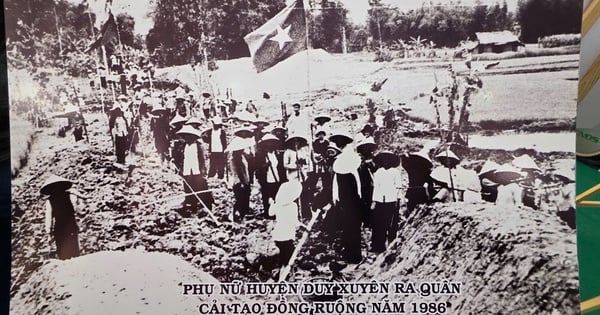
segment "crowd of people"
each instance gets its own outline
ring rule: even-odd
[[[474,202],[487,201],[519,204],[528,202],[522,187],[534,184],[541,171],[529,156],[517,158],[512,164],[502,166],[489,161],[478,172],[460,167],[461,159],[447,147],[432,156],[430,150],[402,154],[380,149],[374,138],[375,126],[367,124],[356,134],[333,127],[338,124],[327,114],[317,114],[298,103],[293,104],[291,113],[276,121],[262,119],[255,104],[248,102],[246,107],[236,109],[237,102],[233,100],[217,100],[209,93],[202,93],[203,101],[196,101],[193,94],[181,87],[165,92],[151,92],[147,85],[134,84],[129,94],[120,94],[108,112],[108,127],[113,141],[116,170],[127,169],[127,157],[132,154],[142,155],[138,147],[141,141],[154,146],[155,153],[145,158],[154,158],[181,177],[184,202],[176,209],[183,217],[213,215],[213,189],[226,188],[232,192],[234,202],[229,217],[230,222],[242,223],[249,217],[275,221],[271,236],[280,251],[279,258],[281,267],[290,264],[298,228],[309,229],[307,225],[315,214],[325,209],[325,233],[339,242],[343,259],[349,264],[360,264],[365,257],[361,242],[366,227],[371,231],[370,252],[383,253],[396,237],[401,220],[411,215],[419,204],[457,201]],[[67,179],[54,177],[42,187],[42,193],[50,196],[48,215],[55,218],[55,238],[60,259],[79,255],[76,247],[77,229],[69,197]],[[257,210],[251,207],[250,198],[255,184],[259,189],[262,201]],[[83,140],[83,136],[74,134],[76,140]],[[209,184],[209,178],[216,178]]]

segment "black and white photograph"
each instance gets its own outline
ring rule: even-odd
[[[461,1],[323,0],[4,0],[10,119],[12,204],[10,312],[16,314],[579,314],[579,298],[575,220],[575,136],[582,2],[577,0],[465,0]]]

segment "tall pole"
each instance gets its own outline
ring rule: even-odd
[[[308,8],[304,8],[304,0],[297,0],[299,1],[303,1],[303,7],[305,18],[306,40],[306,44],[307,50],[306,48],[307,64],[307,83],[308,103],[312,102],[311,101],[310,80],[310,54],[309,49],[310,49],[309,28],[309,24],[308,20],[309,18],[308,14],[309,10],[306,9]]]
[[[56,10],[56,3],[54,2],[53,10],[55,19],[55,26],[57,31],[59,46],[59,51],[60,51],[59,55],[62,55],[63,51],[61,34],[61,30],[58,23],[58,18]]]
[[[347,54],[347,44],[346,33],[345,26],[342,26],[342,31],[341,29],[342,35],[342,52],[343,54]]]

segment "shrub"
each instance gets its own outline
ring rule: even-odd
[[[579,45],[581,37],[580,34],[560,34],[558,35],[554,35],[542,37],[539,41],[542,47],[547,48],[567,46],[575,45]]]

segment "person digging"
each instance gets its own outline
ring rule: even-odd
[[[296,229],[300,226],[306,228],[298,219],[299,208],[297,202],[302,191],[302,184],[296,179],[282,183],[269,209],[269,215],[275,217],[275,221],[272,233],[272,237],[279,250],[279,272],[275,275],[275,279],[279,278],[279,273],[288,265],[295,248],[294,243],[296,236]]]

